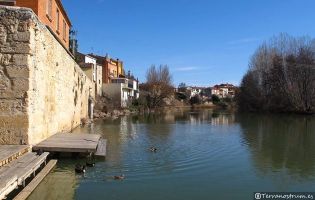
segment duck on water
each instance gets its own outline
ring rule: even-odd
[[[84,174],[86,171],[86,166],[85,165],[77,164],[76,164],[75,168],[75,172],[79,174]]]

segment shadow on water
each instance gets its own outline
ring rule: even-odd
[[[247,114],[237,115],[237,122],[241,125],[243,136],[243,142],[249,147],[255,167],[256,167],[261,175],[273,175],[278,172],[283,172],[287,173],[296,180],[314,177],[315,173],[315,116],[285,115],[267,115]]]

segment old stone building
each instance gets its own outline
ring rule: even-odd
[[[31,144],[35,144],[47,138],[53,134],[70,131],[79,125],[82,119],[88,118],[91,107],[90,103],[91,99],[95,98],[95,93],[92,82],[81,69],[71,55],[49,30],[46,25],[41,22],[31,9],[25,8],[5,6],[0,6],[0,144],[19,144],[24,143]]]

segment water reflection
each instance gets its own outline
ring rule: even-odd
[[[144,200],[149,198],[155,200],[170,199],[174,200],[197,199],[251,199],[254,191],[293,191],[312,190],[315,182],[315,117],[274,115],[238,114],[215,110],[207,110],[189,109],[185,110],[167,111],[166,113],[140,116],[127,116],[113,120],[109,119],[101,120],[90,126],[78,129],[73,132],[100,134],[108,140],[107,154],[106,161],[97,162],[95,167],[88,170],[85,178],[77,178],[74,174],[73,167],[76,161],[68,162],[61,159],[56,172],[49,175],[43,184],[33,194],[31,199],[105,199],[131,199]],[[123,173],[127,176],[124,181],[115,182],[107,177]],[[158,153],[153,153],[147,149],[151,146],[158,147]]]
[[[230,125],[235,123],[235,114],[233,113],[225,113],[213,112],[211,118],[211,124],[214,125]]]
[[[42,199],[57,200],[63,199],[64,200],[70,200],[74,199],[75,195],[75,191],[77,187],[79,182],[80,176],[76,176],[73,169],[73,165],[72,161],[68,160],[63,160],[61,165],[59,164],[58,163],[58,168],[49,174],[30,196],[27,200],[38,200]]]
[[[243,133],[244,144],[248,145],[251,153],[254,164],[261,175],[274,175],[284,176],[283,173],[288,174],[295,179],[301,179],[308,178],[315,175],[315,118],[311,116],[300,116],[294,115],[290,116],[280,115],[262,115],[249,114],[245,115],[238,115],[237,120],[243,129],[242,133]]]

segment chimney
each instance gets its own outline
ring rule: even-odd
[[[130,78],[130,70],[128,70],[128,78]]]

